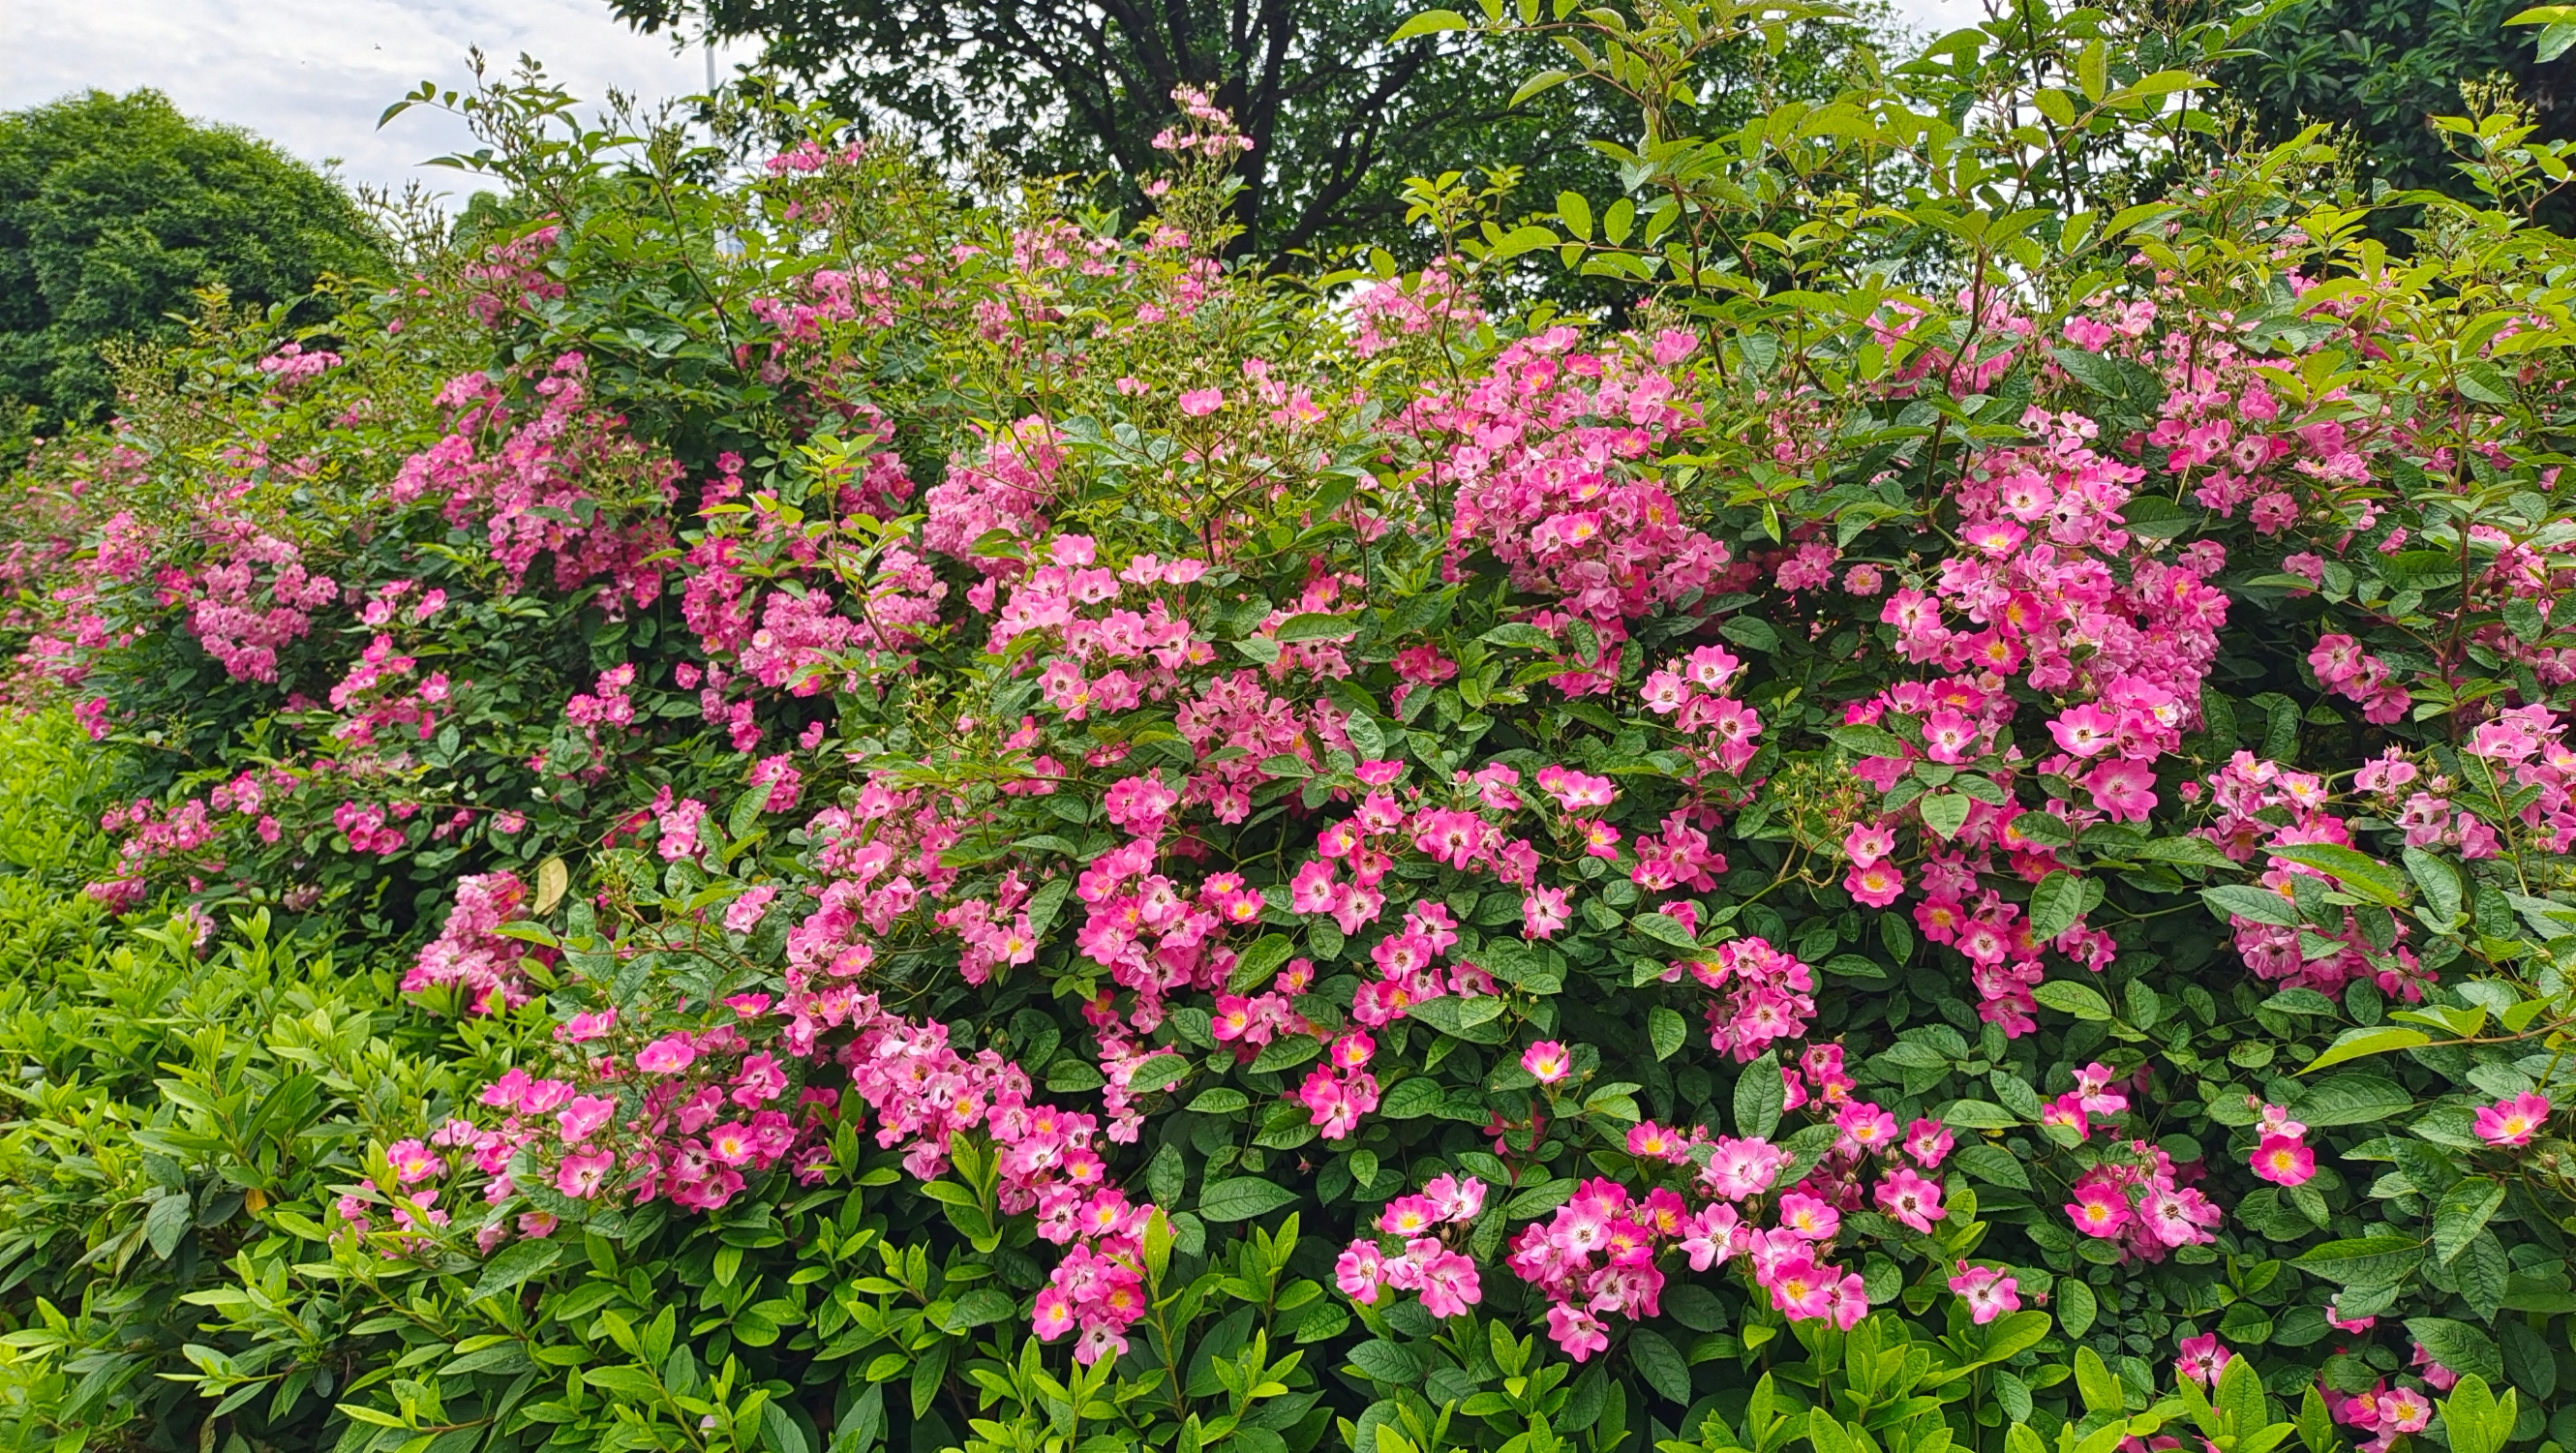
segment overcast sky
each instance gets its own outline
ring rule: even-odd
[[[460,87],[467,79],[466,51],[474,45],[503,65],[523,51],[537,56],[574,94],[595,99],[612,86],[652,99],[703,90],[705,58],[695,48],[676,54],[668,38],[645,38],[612,21],[606,0],[0,0],[0,110],[21,108],[86,88],[158,88],[193,117],[244,125],[313,162],[336,158],[348,179],[390,186],[417,178],[441,190],[472,190],[456,172],[418,167],[419,161],[460,147],[464,132],[446,118],[416,111],[376,130],[382,109],[425,79]],[[1895,0],[1900,14],[1917,27],[1945,29],[1981,16],[1979,0]]]

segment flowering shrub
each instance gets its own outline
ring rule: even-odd
[[[2092,11],[1956,37],[1816,125],[1684,141],[1669,106],[1700,45],[1755,18],[1723,6],[1634,42],[1606,10],[1481,28],[1562,32],[1643,110],[1636,195],[1515,219],[1453,181],[1415,188],[1442,263],[1296,278],[1216,262],[1232,131],[1193,103],[1160,214],[1139,225],[945,203],[896,155],[819,136],[719,187],[676,138],[550,132],[561,98],[517,87],[459,100],[531,210],[521,229],[366,297],[295,353],[250,326],[112,437],[56,444],[21,477],[17,691],[65,699],[169,780],[107,816],[120,848],[95,898],[276,910],[403,935],[404,990],[479,1073],[345,1156],[330,1187],[263,1205],[180,1375],[266,1438],[864,1449],[898,1436],[931,1446],[1456,1447],[1979,1447],[2097,1453],[2172,1426],[2239,1453],[2442,1434],[2471,1453],[2544,1436],[2569,1323],[2567,1143],[2553,1124],[2576,926],[2564,631],[2562,243],[2513,208],[2565,162],[2504,114],[2460,124],[2496,207],[2427,206],[2411,272],[2386,266],[2319,146],[2232,157],[2174,107],[2190,84]],[[1623,325],[1512,309],[1517,269],[1539,252],[1642,293]],[[2138,157],[2190,177],[2155,204],[2115,206]]]

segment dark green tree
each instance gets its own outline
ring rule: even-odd
[[[1236,206],[1237,254],[1272,257],[1387,239],[1404,218],[1403,180],[1463,167],[1519,167],[1521,192],[1542,209],[1559,189],[1613,190],[1612,168],[1585,144],[1607,130],[1576,93],[1562,87],[1515,108],[1518,79],[1553,62],[1534,42],[1508,57],[1443,34],[1389,41],[1422,0],[825,0],[609,0],[617,16],[644,31],[760,41],[763,68],[848,114],[913,128],[958,155],[984,147],[1024,174],[1103,174],[1121,204],[1137,202],[1136,181],[1159,166],[1152,139],[1174,120],[1173,88],[1197,86],[1233,115],[1254,144]],[[1776,54],[1748,35],[1726,88],[1700,98],[1713,131],[1786,99],[1832,93],[1840,66],[1870,33],[1865,23],[1837,22],[1797,26]]]
[[[2474,108],[2470,90],[2501,80],[2528,111],[2544,140],[2576,137],[2576,56],[2539,62],[2533,26],[2506,26],[2506,18],[2528,7],[2529,0],[2308,0],[2273,19],[2248,40],[2257,53],[2223,70],[2221,77],[2266,140],[2281,140],[2313,121],[2334,125],[2359,142],[2365,178],[2401,189],[2432,189],[2467,198],[2476,194],[2430,121],[2435,116],[2469,114]]]
[[[380,257],[374,233],[350,196],[326,176],[239,128],[194,124],[157,91],[139,90],[121,97],[96,90],[0,117],[0,406],[13,416],[32,405],[40,430],[91,421],[113,398],[112,375],[99,346],[114,339],[180,336],[185,327],[169,315],[194,313],[192,290],[219,284],[240,304],[270,304],[298,299],[326,272],[368,270]]]

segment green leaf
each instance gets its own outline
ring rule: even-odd
[[[2446,1363],[2463,1374],[2449,1396],[2441,1402],[2444,1427],[2452,1453],[2498,1453],[2512,1433],[2518,1409],[2518,1398],[2510,1390],[2500,1402],[2492,1396],[2489,1383],[2483,1375]]]
[[[1960,794],[1944,791],[1924,796],[1917,805],[1925,824],[1945,840],[1953,838],[1963,828],[1971,810],[1971,800]]]
[[[1190,1061],[1181,1054],[1166,1052],[1148,1057],[1134,1068],[1128,1087],[1131,1093],[1141,1094],[1162,1090],[1179,1081],[1188,1073]]]
[[[2441,1317],[2418,1317],[2405,1320],[2406,1331],[2444,1366],[2465,1376],[2473,1375],[2491,1383],[2503,1381],[2503,1363],[2497,1344],[2485,1332],[2468,1323]]]
[[[2558,1371],[2554,1353],[2548,1341],[2535,1329],[2526,1317],[2504,1317],[2496,1325],[2506,1375],[2518,1389],[2545,1406],[2557,1387]]]
[[[2123,855],[2136,860],[2231,869],[2238,865],[2215,845],[2199,837],[2176,837],[2146,841],[2120,850]]]
[[[1753,650],[1769,653],[1778,647],[1780,638],[1775,628],[1767,621],[1751,616],[1733,616],[1720,625],[1719,634],[1729,641]]]
[[[2032,1190],[2032,1185],[2026,1170],[2009,1149],[1999,1144],[1976,1141],[1960,1147],[1952,1158],[1968,1175],[1989,1183],[2023,1191]],[[2070,1329],[2077,1336],[2081,1332]]]
[[[1229,1115],[1245,1109],[1250,1105],[1249,1097],[1240,1090],[1231,1087],[1217,1086],[1203,1091],[1193,1099],[1187,1107],[1191,1112],[1212,1115]]]
[[[1263,1178],[1246,1176],[1219,1181],[1203,1189],[1198,1208],[1199,1215],[1209,1222],[1230,1223],[1252,1219],[1294,1203],[1300,1198],[1298,1192]]]
[[[1507,105],[1507,109],[1516,109],[1530,99],[1571,79],[1571,73],[1563,70],[1546,70],[1534,74],[1517,89]]]
[[[1402,24],[1390,38],[1390,43],[1399,43],[1424,35],[1452,31],[1470,30],[1477,27],[1465,17],[1455,11],[1436,9],[1413,16]]]
[[[2461,916],[2463,899],[2459,875],[2449,863],[2421,849],[2409,846],[2403,850],[2403,861],[2424,901],[2419,914],[2441,926],[2457,923]]]
[[[2311,1274],[2347,1287],[2393,1286],[2423,1261],[2423,1245],[2400,1235],[2335,1240],[2315,1247],[2297,1257],[2293,1264]]]
[[[1558,217],[1575,237],[1589,241],[1593,231],[1593,216],[1588,201],[1579,193],[1565,189],[1559,192],[1556,200]]]
[[[2232,1358],[2220,1376],[2214,1401],[2240,1439],[2248,1438],[2267,1427],[2263,1386],[2253,1357],[2240,1355]]]
[[[564,1243],[556,1239],[520,1241],[505,1248],[486,1263],[483,1275],[478,1281],[473,1296],[477,1300],[507,1292],[551,1267],[564,1252]]]
[[[2483,1177],[2470,1177],[2462,1180],[2441,1195],[2433,1209],[2433,1246],[2436,1262],[2447,1266],[2467,1247],[2501,1206],[2507,1191],[2501,1182]]]
[[[2005,1360],[2034,1345],[2048,1333],[2052,1324],[2048,1312],[2025,1310],[2004,1316],[1987,1327],[1983,1346],[1972,1359],[1973,1364],[1981,1365]]]
[[[2091,1287],[2082,1281],[2069,1277],[2054,1284],[2058,1302],[2057,1315],[2062,1328],[2069,1337],[2081,1337],[2094,1322],[2098,1314],[2098,1301]]]
[[[2305,1392],[2295,1426],[2302,1444],[2312,1453],[2330,1453],[2338,1444],[2332,1428],[2330,1413],[2319,1387],[2311,1383]]]
[[[1334,640],[1347,639],[1358,634],[1358,616],[1320,613],[1301,613],[1283,621],[1273,633],[1273,639],[1283,643],[1293,643],[1312,640]]]
[[[2495,364],[2484,360],[2476,360],[2462,366],[2455,379],[2458,392],[2469,399],[2497,406],[2511,405],[2515,400],[2513,382]]]
[[[1659,1005],[1650,1009],[1648,1016],[1648,1033],[1658,1061],[1668,1059],[1682,1047],[1686,1039],[1687,1025],[1682,1016],[1671,1008]]]
[[[2407,898],[2408,879],[2403,873],[2353,849],[2328,842],[2267,847],[2267,853],[2332,875],[2354,894],[2389,907],[2401,906]]]
[[[1228,980],[1229,991],[1236,993],[1246,993],[1251,987],[1269,980],[1293,954],[1293,941],[1285,935],[1271,933],[1263,936],[1244,948]]]
[[[1484,632],[1478,639],[1487,644],[1510,647],[1521,647],[1544,651],[1554,651],[1558,645],[1553,637],[1536,627],[1524,622],[1506,622]]]
[[[1681,922],[1662,912],[1646,912],[1629,919],[1629,926],[1646,936],[1673,947],[1695,952],[1697,948],[1697,939]]]
[[[2074,873],[2058,870],[2050,873],[2033,889],[2030,910],[2030,923],[2033,936],[2042,941],[2053,940],[2072,926],[2084,909],[2085,889],[2083,879]]]
[[[1689,1365],[1669,1341],[1651,1329],[1640,1327],[1630,1333],[1628,1348],[1631,1358],[1648,1385],[1667,1400],[1685,1406],[1692,1401],[1692,1384]]]
[[[1551,1212],[1569,1200],[1581,1184],[1578,1179],[1570,1176],[1523,1187],[1503,1206],[1506,1220],[1530,1219]]]
[[[2380,1123],[2403,1115],[2413,1108],[2413,1095],[2394,1080],[2370,1073],[2347,1072],[2313,1084],[2294,1104],[2298,1118],[2312,1126],[2333,1126]]]
[[[1848,1431],[1826,1409],[1818,1408],[1808,1411],[1806,1422],[1806,1432],[1814,1453],[1862,1453]]]
[[[1951,1102],[1940,1114],[1944,1123],[1954,1128],[1976,1130],[2018,1128],[2023,1122],[1999,1105],[1981,1099],[1963,1098]]]
[[[2109,1003],[2101,993],[2088,985],[2070,980],[2051,980],[2041,984],[2031,992],[2039,1004],[2084,1020],[2107,1021],[2115,1017]]]
[[[1865,758],[1903,759],[1908,745],[1901,738],[1881,727],[1868,724],[1853,724],[1830,729],[1827,735],[1836,744]]]
[[[1785,1086],[1775,1052],[1767,1051],[1741,1070],[1733,1094],[1733,1112],[1739,1135],[1767,1139],[1778,1127],[1786,1102]]]
[[[1428,1077],[1417,1075],[1398,1082],[1387,1091],[1378,1112],[1387,1119],[1412,1119],[1439,1113],[1446,1103],[1446,1092],[1438,1082]]]
[[[2094,1414],[2119,1413],[2125,1409],[2125,1398],[2120,1383],[2093,1348],[2086,1346],[2078,1348],[2075,1364],[2075,1379],[2086,1410]],[[2062,1302],[2067,1292],[2081,1283],[2069,1280],[2055,1288]],[[2070,1324],[2065,1328],[2070,1336],[2081,1336],[2080,1330]],[[2067,1321],[2061,1309],[2061,1323]]]
[[[2336,1064],[2376,1054],[2416,1047],[2431,1042],[2431,1036],[2420,1030],[2390,1026],[2347,1029],[2300,1072],[2308,1073]]]
[[[1009,1319],[1017,1312],[1017,1303],[1009,1293],[998,1288],[982,1287],[968,1292],[955,1303],[942,1324],[946,1331],[959,1332]]]
[[[166,1193],[154,1200],[145,1217],[145,1238],[158,1259],[167,1260],[172,1256],[191,1225],[193,1213],[190,1197],[183,1190]]]
[[[2300,924],[2295,906],[2281,894],[2265,889],[2238,884],[2201,889],[2203,899],[2220,918],[2235,917],[2276,927],[2295,928]]]
[[[1425,1371],[1424,1363],[1416,1352],[1398,1342],[1382,1339],[1372,1339],[1352,1347],[1348,1361],[1363,1375],[1374,1380],[1408,1387],[1419,1382]]]

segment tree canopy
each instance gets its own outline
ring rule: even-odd
[[[39,428],[88,421],[113,399],[113,382],[98,345],[120,337],[168,336],[182,327],[169,315],[192,311],[191,291],[219,284],[238,302],[268,304],[296,299],[327,271],[363,269],[377,257],[371,231],[355,202],[331,178],[242,129],[193,123],[159,92],[142,89],[121,97],[96,90],[0,117],[0,399],[37,407]]]
[[[911,126],[957,155],[985,148],[1021,174],[1102,173],[1127,202],[1158,164],[1154,141],[1176,122],[1175,87],[1196,87],[1233,116],[1253,146],[1234,205],[1238,254],[1270,256],[1385,238],[1406,214],[1403,181],[1463,165],[1518,168],[1521,189],[1537,198],[1610,184],[1613,168],[1584,144],[1610,129],[1582,94],[1562,88],[1515,107],[1516,83],[1555,53],[1531,41],[1474,54],[1445,34],[1390,41],[1413,7],[1391,0],[897,0],[609,0],[617,16],[638,28],[761,41],[764,66],[847,114]],[[1867,31],[1860,23],[1795,27],[1777,55],[1752,38],[1741,42],[1696,109],[1710,129],[1724,129],[1783,99],[1830,94],[1832,73]]]
[[[2256,53],[2221,72],[2265,139],[2283,139],[2314,121],[2345,129],[2351,154],[2368,179],[2401,189],[2429,188],[2465,198],[2475,189],[2433,119],[2490,108],[2507,97],[2526,110],[2540,137],[2555,140],[2576,136],[2576,59],[2538,59],[2532,28],[2506,25],[2507,18],[2527,8],[2522,0],[2311,0],[2284,12],[2254,33],[2249,43]]]

